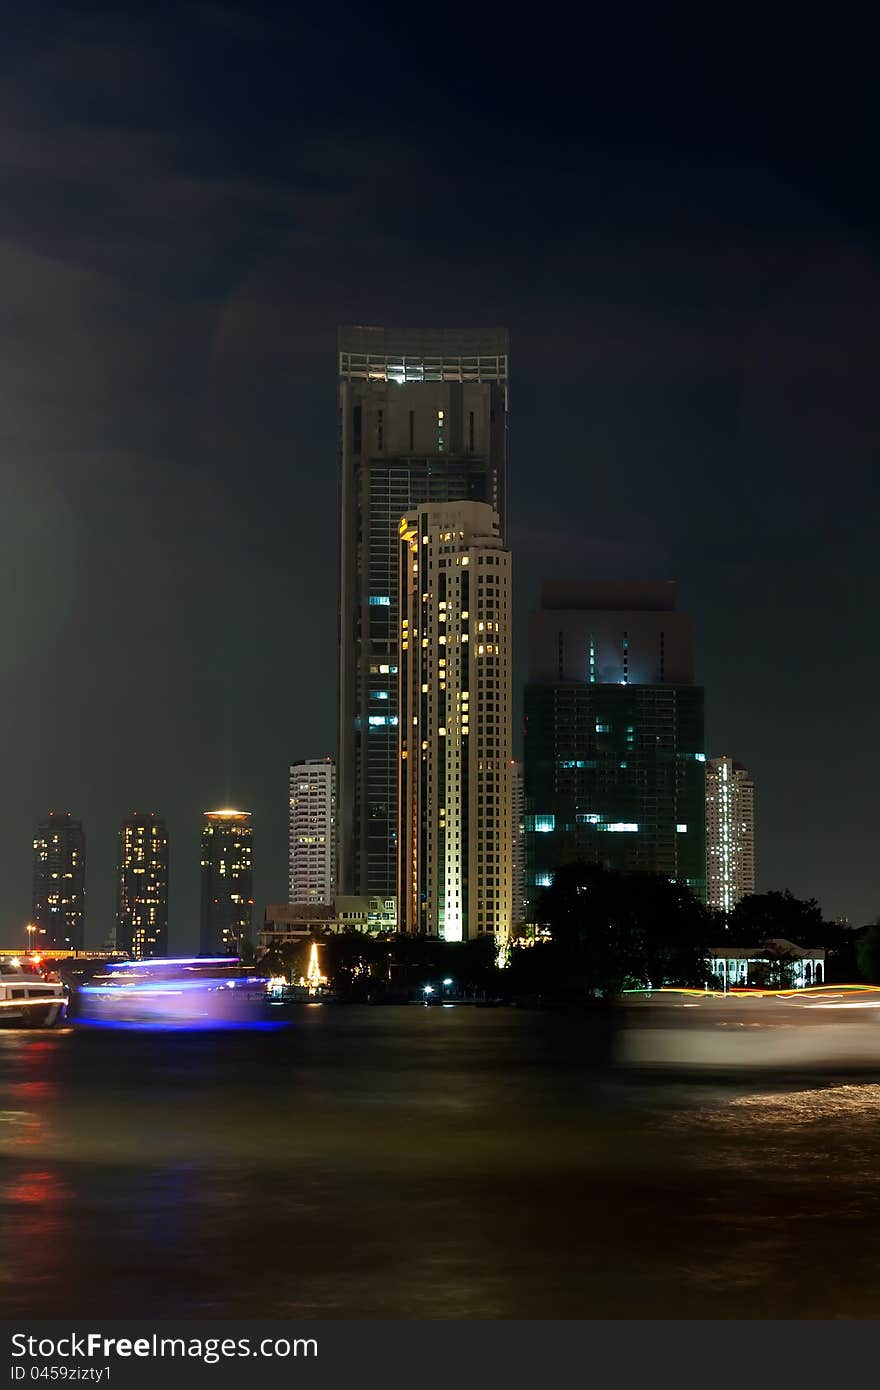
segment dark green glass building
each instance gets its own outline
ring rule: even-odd
[[[690,617],[675,612],[672,584],[607,584],[545,584],[541,611],[530,616],[529,681],[525,694],[526,737],[524,762],[528,883],[532,902],[560,866],[576,862],[601,863],[618,870],[660,873],[686,883],[702,900],[706,900],[704,691],[693,683],[693,641]]]

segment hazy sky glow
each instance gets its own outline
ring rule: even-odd
[[[380,9],[289,17],[289,7],[198,5],[77,15],[37,3],[22,22],[9,19],[0,62],[0,570],[0,672],[5,750],[0,798],[0,941],[19,941],[30,904],[30,843],[34,822],[50,806],[82,815],[88,838],[88,939],[97,943],[113,921],[115,830],[132,808],[159,809],[170,824],[173,950],[196,944],[201,810],[229,798],[255,812],[256,907],[286,897],[286,761],[333,751],[335,741],[336,579],[336,323],[507,324],[511,333],[511,513],[519,634],[542,574],[674,577],[697,620],[700,674],[707,688],[708,752],[736,755],[756,777],[759,888],[788,887],[860,922],[880,912],[876,862],[877,496],[880,270],[869,44],[818,34],[724,38],[723,58],[708,34],[602,32],[587,12],[578,29],[506,32],[502,11],[457,25]]]

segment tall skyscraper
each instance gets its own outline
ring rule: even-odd
[[[694,645],[691,617],[674,611],[674,585],[668,582],[544,583],[541,609],[529,616],[529,683],[526,689],[525,783],[529,892],[550,884],[557,867],[574,862],[603,863],[618,870],[655,872],[684,882],[704,901],[706,892],[704,707],[703,690],[694,684]]]
[[[512,858],[512,922],[514,927],[522,926],[528,920],[528,904],[526,892],[525,794],[524,789],[524,769],[521,761],[511,761],[512,835],[513,839]]]
[[[250,941],[253,902],[252,853],[253,834],[250,813],[232,809],[206,811],[202,835],[200,947],[202,954],[241,954],[242,945]]]
[[[709,906],[725,912],[732,911],[741,898],[755,892],[754,811],[754,783],[744,766],[726,755],[708,760],[706,786],[707,880]]]
[[[509,939],[512,913],[511,680],[511,555],[504,549],[499,519],[487,503],[453,502],[410,511],[400,523],[400,740],[399,834],[401,843],[398,912],[400,930],[460,941],[491,934],[499,941]]]
[[[346,327],[339,330],[340,514],[339,841],[339,890],[347,894],[385,894],[393,890],[397,872],[397,751],[398,522],[402,515],[424,505],[459,500],[487,502],[498,515],[502,540],[506,536],[508,340],[506,330],[396,330],[372,327]]]
[[[299,760],[290,767],[289,814],[289,904],[332,903],[336,893],[336,767],[333,758]]]
[[[69,812],[51,813],[39,823],[33,843],[32,943],[35,947],[44,946],[81,950],[84,943],[85,885],[85,836],[82,823]]]
[[[116,929],[116,946],[137,959],[167,955],[168,911],[168,838],[164,820],[154,812],[140,814],[136,813],[125,821],[118,835],[118,883]]]

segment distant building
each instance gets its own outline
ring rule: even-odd
[[[252,849],[253,834],[250,813],[231,809],[205,812],[201,853],[201,902],[200,947],[202,954],[240,954],[243,945],[250,941],[253,902]]]
[[[336,767],[333,758],[299,760],[290,767],[289,798],[289,903],[331,903],[336,891]]]
[[[453,502],[409,511],[400,524],[400,742],[398,911],[401,931],[459,941],[488,936],[508,940],[512,924],[513,841],[511,779],[511,556],[503,545],[498,517],[489,505],[478,502]]]
[[[512,854],[512,924],[515,928],[523,925],[528,920],[528,904],[526,892],[526,861],[524,772],[522,763],[511,760],[511,825],[513,841]]]
[[[70,812],[52,813],[39,823],[33,842],[33,872],[32,919],[29,925],[29,944],[35,948],[48,947],[82,949],[84,941],[85,911],[85,836],[82,822],[74,818]]]
[[[338,929],[333,904],[307,903],[303,904],[273,904],[265,907],[263,923],[258,932],[258,943],[261,950],[307,938],[313,933],[329,932]]]
[[[132,815],[124,823],[118,834],[117,907],[115,943],[117,948],[136,958],[145,958],[167,955],[168,944],[168,837],[164,820],[154,812]]]
[[[262,949],[308,936],[313,932],[356,930],[378,934],[394,934],[397,929],[396,897],[359,896],[345,895],[337,897],[331,904],[304,904],[270,905],[265,908],[263,924],[259,932],[259,944]]]
[[[350,326],[339,328],[338,344],[341,498],[340,537],[339,820],[339,890],[350,894],[393,894],[397,875],[397,796],[398,770],[397,645],[399,624],[397,523],[403,514],[428,504],[471,499],[489,504],[498,515],[502,540],[506,536],[508,335],[504,329],[402,329]]]
[[[587,582],[543,584],[541,609],[529,616],[529,680],[525,693],[525,778],[528,887],[531,898],[551,883],[556,869],[575,862],[599,863],[618,870],[652,872],[683,882],[703,901],[706,895],[704,706],[702,689],[694,684],[694,645],[691,617],[675,610],[672,583]]]
[[[708,905],[723,912],[731,912],[742,897],[755,893],[754,798],[754,784],[746,768],[726,755],[708,761],[706,780],[706,817]]]
[[[350,928],[382,934],[391,934],[397,932],[397,900],[395,895],[371,896],[367,895],[341,895],[336,897],[333,906],[336,924],[341,931]]]

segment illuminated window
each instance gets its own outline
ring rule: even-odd
[[[382,595],[369,595],[369,606],[390,606],[390,597]]]

